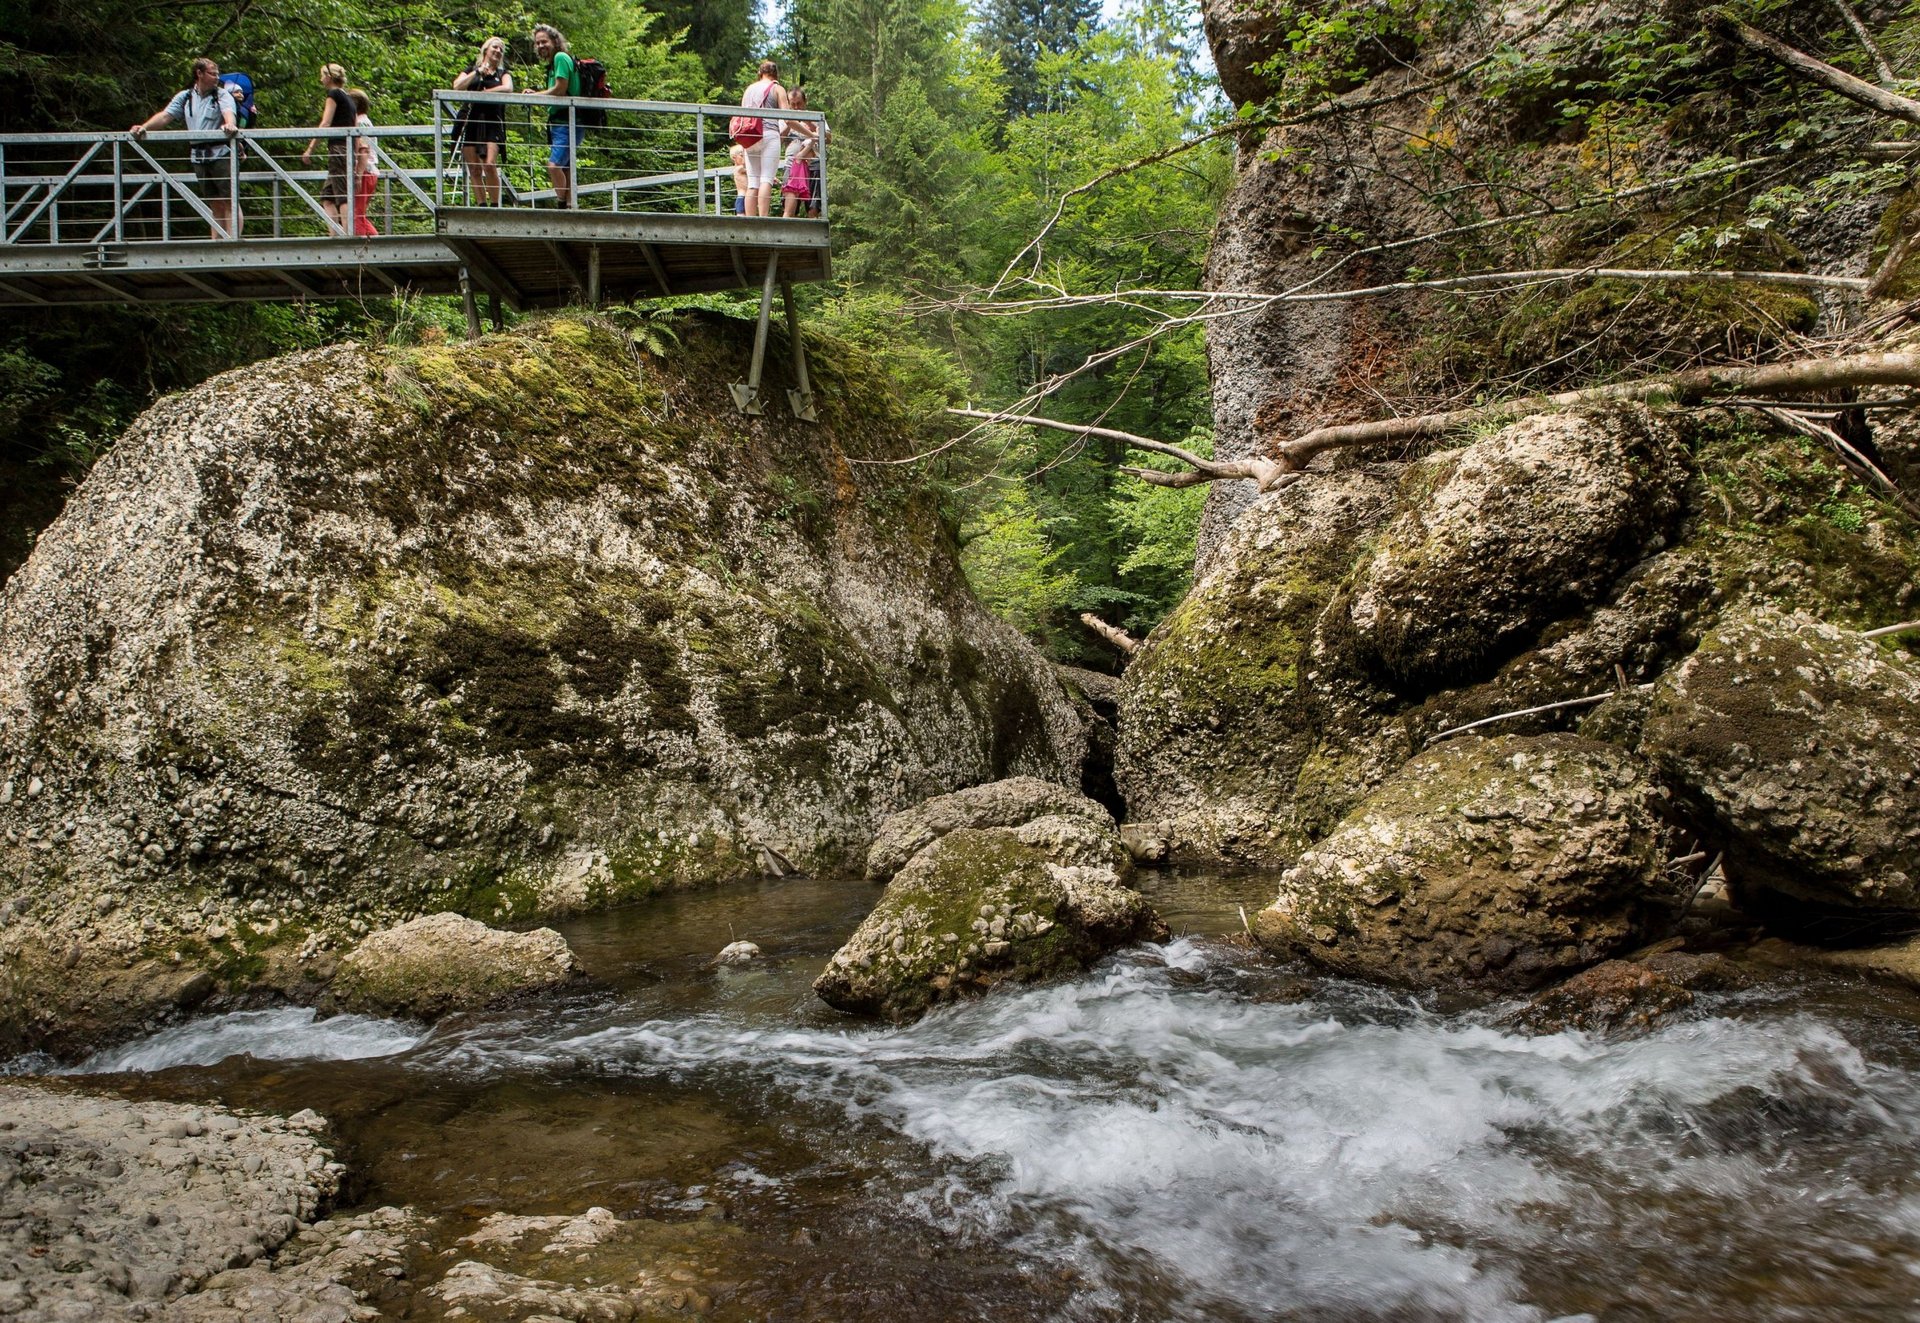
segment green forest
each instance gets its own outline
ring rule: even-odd
[[[491,33],[508,38],[511,66],[531,68],[530,24],[549,21],[568,33],[573,50],[603,59],[616,97],[733,103],[767,54],[827,117],[833,131],[835,283],[802,288],[803,316],[845,338],[890,347],[899,388],[927,420],[928,476],[940,485],[976,590],[1060,659],[1103,662],[1112,653],[1076,621],[1087,610],[1137,632],[1153,625],[1186,589],[1202,489],[1167,491],[1115,474],[1115,454],[1075,436],[992,430],[947,450],[946,404],[1016,405],[1044,389],[1048,414],[1206,447],[1210,415],[1202,336],[1197,326],[1088,365],[1090,358],[1139,335],[1141,317],[1121,306],[992,318],[968,309],[1018,258],[1017,275],[1053,290],[1198,286],[1214,214],[1232,171],[1224,138],[1074,199],[1041,247],[1022,251],[1069,191],[1107,170],[1207,133],[1228,117],[1190,14],[1151,0],[1106,19],[1089,0],[992,0],[975,9],[945,0],[795,0],[769,30],[746,0],[561,0],[539,11],[454,0],[295,0],[269,8],[244,1],[7,3],[0,27],[0,131],[115,129],[151,112],[187,81],[190,60],[206,53],[255,79],[260,128],[314,124],[322,102],[314,70],[335,61],[370,95],[377,124],[413,123]],[[459,333],[454,299],[268,305],[120,307],[10,317],[0,335],[0,446],[12,536],[0,564],[19,564],[30,537],[136,413],[161,395],[243,363],[346,338],[394,340]],[[751,295],[698,298],[699,305],[752,316]],[[673,309],[672,300],[636,312],[650,321]]]

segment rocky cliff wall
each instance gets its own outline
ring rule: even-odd
[[[0,596],[0,1046],[44,1038],[261,982],[309,993],[335,946],[370,927],[441,909],[506,923],[778,867],[855,870],[877,822],[926,796],[1020,772],[1077,784],[1087,747],[1082,713],[1038,653],[971,599],[930,496],[899,469],[862,462],[897,457],[912,444],[882,375],[850,348],[817,345],[821,425],[733,414],[724,383],[743,378],[746,337],[734,322],[691,326],[670,358],[647,358],[604,323],[560,317],[467,347],[329,348],[230,373],[153,407],[91,475]]]

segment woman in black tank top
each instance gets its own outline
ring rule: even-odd
[[[498,105],[467,103],[460,112],[459,137],[467,167],[471,200],[478,205],[497,205],[500,195],[499,159],[506,138],[505,107]],[[496,36],[485,40],[474,63],[452,82],[456,91],[511,93],[514,89],[512,77],[504,69],[506,50],[504,40]]]
[[[348,213],[349,191],[348,177],[349,143],[346,137],[327,138],[327,175],[319,199],[336,235],[347,234],[345,219]],[[357,112],[345,90],[346,72],[340,64],[331,63],[321,67],[319,78],[326,97],[317,128],[353,128],[357,123]],[[310,141],[302,156],[303,162],[310,163],[314,149],[320,139]]]

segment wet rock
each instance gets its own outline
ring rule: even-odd
[[[741,966],[750,964],[762,958],[762,950],[758,945],[749,941],[733,941],[719,952],[711,963],[718,966]]]
[[[1686,987],[1647,965],[1624,960],[1610,960],[1581,972],[1536,996],[1504,1020],[1506,1026],[1531,1034],[1550,1034],[1573,1030],[1595,1034],[1624,1035],[1646,1032],[1693,1004],[1693,995]]]
[[[443,913],[426,916],[369,936],[340,962],[333,985],[335,996],[349,1009],[431,1020],[452,1011],[470,1009],[521,994],[555,989],[579,973],[573,953],[558,932],[544,928],[525,933],[503,932],[458,915]]]
[[[1125,823],[1120,828],[1120,838],[1123,846],[1136,862],[1149,865],[1157,865],[1167,861],[1171,847],[1170,836],[1162,823]]]
[[[0,1082],[0,1282],[7,1317],[112,1320],[156,1317],[155,1306],[174,1296],[165,1317],[219,1323],[256,1318],[321,1323],[358,1318],[350,1290],[319,1298],[312,1282],[300,1306],[249,1313],[223,1312],[189,1294],[219,1281],[228,1270],[281,1249],[336,1191],[342,1170],[324,1145],[323,1122],[307,1113],[292,1119],[239,1115],[218,1107],[134,1102],[18,1083]],[[49,1233],[64,1226],[75,1233],[57,1238]]]
[[[866,875],[869,881],[883,882],[894,876],[911,858],[931,843],[955,829],[1016,827],[1042,817],[1063,816],[1081,817],[1111,833],[1114,827],[1112,813],[1094,801],[1060,784],[1032,777],[1014,777],[930,798],[883,821],[867,854]]]
[[[1523,990],[1647,941],[1676,917],[1695,883],[1670,865],[1679,836],[1666,820],[1666,794],[1629,755],[1615,748],[1569,735],[1452,740],[1413,759],[1282,877],[1277,900],[1254,918],[1255,938],[1270,949],[1300,955],[1337,972],[1422,986],[1472,985]]]
[[[1883,912],[1920,910],[1920,670],[1889,647],[1802,615],[1758,606],[1728,614],[1691,657],[1660,681],[1642,733],[1641,749],[1726,838],[1726,872],[1741,892],[1752,890],[1811,905]]]
[[[1075,972],[1122,944],[1166,938],[1167,928],[1139,894],[1124,887],[1110,868],[1058,864],[1013,829],[956,828],[920,851],[893,877],[872,913],[835,956],[813,987],[824,1000],[841,1010],[899,1021],[913,1020],[936,1004],[979,993],[1002,981],[1033,981]]]

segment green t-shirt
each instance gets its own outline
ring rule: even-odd
[[[546,86],[550,88],[557,82],[564,79],[566,83],[565,95],[577,97],[581,93],[579,77],[574,61],[570,54],[564,51],[555,53],[551,62],[545,66],[547,71]],[[557,107],[549,111],[550,123],[566,123],[568,116],[566,108]]]

